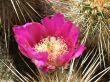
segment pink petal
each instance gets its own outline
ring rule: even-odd
[[[36,52],[33,48],[29,47],[19,46],[19,49],[22,53],[24,55],[30,59],[34,59],[41,60],[46,62],[48,58],[48,53],[46,52]]]
[[[19,27],[14,27],[13,29],[15,34],[15,38],[18,43],[20,42],[18,41],[23,42],[22,39],[22,38],[28,41],[28,42],[31,46],[36,43],[35,38],[34,40],[33,36],[31,36],[24,28],[17,26]]]
[[[80,28],[76,27],[73,23],[71,30],[70,31],[65,38],[64,38],[66,42],[70,49],[71,48],[75,48],[77,46],[79,34],[80,32]]]
[[[39,23],[33,22],[31,23],[27,23],[22,27],[26,28],[26,29],[30,35],[34,37],[37,41],[38,43],[42,37],[46,36],[46,32],[45,27],[44,27]]]
[[[52,31],[54,30],[52,29],[56,29],[52,27],[52,23],[50,22],[52,22],[48,17],[44,17],[46,18],[42,19],[41,23],[42,21],[42,23],[45,27],[48,34],[49,35],[53,35]]]
[[[52,24],[53,22],[53,27],[56,28],[58,27],[59,29],[65,22],[65,20],[63,14],[59,13],[57,13],[51,18]]]
[[[71,30],[69,36],[68,34],[68,38],[74,43],[71,45],[75,46],[78,40],[78,39],[80,32],[80,28],[76,27],[74,23],[73,26]]]
[[[36,58],[37,60],[41,60],[46,62],[48,58],[48,53],[46,52],[38,52],[36,56],[36,53],[33,58]]]
[[[52,70],[53,69],[57,68],[56,67],[52,65],[48,65],[47,68]]]
[[[46,28],[49,35],[56,35],[56,31],[58,31],[60,27],[64,24],[65,20],[63,15],[59,13],[57,13],[50,19],[47,17],[46,16],[43,20],[42,18],[42,22],[41,20],[42,23]]]
[[[35,65],[36,67],[40,68],[43,72],[47,73],[49,70],[49,68],[47,68],[46,62],[45,62],[41,60],[32,59],[32,61]]]
[[[13,30],[15,34],[15,38],[17,39],[16,35],[17,36],[21,36],[26,39],[29,43],[31,45],[32,45],[38,42],[39,40],[40,42],[40,40],[44,35],[45,37],[45,33],[46,34],[44,29],[43,26],[38,23],[33,22],[31,23],[26,23],[25,25],[21,26],[17,26],[13,27]]]
[[[22,54],[31,59],[35,58],[39,60],[39,59],[45,61],[46,61],[48,57],[48,53],[46,52],[38,52],[32,47],[31,47],[27,41],[27,40],[24,39],[19,37],[19,39],[17,39],[17,44],[18,42],[19,49],[22,53]]]
[[[62,66],[67,63],[73,58],[73,53],[75,52],[69,52],[67,53],[66,53],[58,58],[57,62],[58,64],[58,66]]]
[[[80,56],[84,51],[86,48],[84,45],[81,45],[77,51],[71,51],[67,53],[66,53],[58,58],[57,63],[58,61],[58,66],[62,66],[67,63],[74,58],[76,58]]]
[[[32,61],[38,68],[42,68],[45,64],[45,62],[41,60],[32,59]]]
[[[43,66],[41,67],[42,71],[46,73],[50,70],[52,70],[56,68],[57,67],[53,66],[49,65],[50,66]]]
[[[18,46],[18,47],[22,54],[28,58],[30,57],[27,55],[29,55],[26,49],[20,46]]]
[[[44,72],[46,73],[51,69],[47,68],[47,66],[44,66],[40,69]]]
[[[18,44],[18,47],[22,54],[27,57],[29,58],[28,48],[31,48],[30,44],[26,41],[28,40],[24,40],[26,39],[21,36],[17,36],[16,40]]]
[[[68,21],[66,22],[60,27],[58,29],[56,33],[58,36],[62,36],[64,39],[67,35],[68,36],[69,33],[72,27],[72,22]]]
[[[75,58],[79,57],[84,51],[86,48],[84,44],[80,45],[80,46],[77,50],[74,55]]]

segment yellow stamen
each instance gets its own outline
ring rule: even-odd
[[[50,63],[53,64],[51,63],[55,64],[55,62],[58,57],[68,51],[66,50],[68,49],[66,44],[64,40],[62,38],[56,37],[58,38],[54,37],[48,37],[43,39],[42,39],[39,43],[35,45],[35,47],[36,51],[41,52],[48,52],[49,56],[48,57],[48,63]]]

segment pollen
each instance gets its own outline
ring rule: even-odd
[[[65,53],[65,51],[66,53],[68,49],[67,45],[63,39],[64,38],[56,37],[48,37],[43,39],[41,41],[35,45],[35,47],[36,51],[41,52],[48,52],[49,56],[48,57],[48,63],[52,63],[55,64],[55,62],[59,56]]]

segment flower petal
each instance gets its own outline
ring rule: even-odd
[[[45,35],[45,31],[42,25],[38,23],[33,22],[31,23],[26,23],[25,25],[21,26],[17,26],[13,27],[13,30],[15,34],[15,38],[17,39],[16,35],[17,36],[21,36],[26,39],[29,43],[30,45],[34,45],[35,43],[39,42],[43,35],[44,37]],[[36,39],[36,37],[37,37],[37,38]]]
[[[71,52],[65,53],[65,54],[60,56],[57,60],[58,66],[62,66],[70,61],[73,57],[74,52],[73,51]]]
[[[58,27],[59,29],[65,22],[64,16],[60,13],[56,13],[51,19],[52,23],[53,23],[53,27],[56,28]]]
[[[45,64],[45,62],[41,60],[33,59],[32,58],[32,62],[39,68],[42,68]]]
[[[80,32],[80,28],[79,28],[74,24],[70,21],[66,21],[63,25],[64,26],[60,27],[56,34],[58,35],[56,36],[62,36],[68,45],[68,46],[72,48],[76,46],[76,44],[78,41],[78,37]]]
[[[32,37],[34,36],[32,36],[23,28],[19,26],[13,28],[15,34],[15,38],[18,43],[20,42],[18,41],[23,42],[21,38],[22,38],[28,41],[29,44],[31,45],[35,44],[35,39]],[[20,41],[20,39],[21,39],[21,40]]]
[[[18,39],[17,37],[17,42],[19,46],[19,50],[23,53],[22,54],[31,59],[33,58],[37,58],[35,59],[46,61],[48,57],[48,53],[46,52],[38,52],[32,47],[31,47],[27,41],[27,39],[26,41],[23,37],[22,39],[22,35],[20,38],[20,35]]]
[[[43,72],[47,73],[49,70],[49,68],[47,68],[46,62],[45,62],[41,60],[32,59],[32,61],[35,65],[36,67],[40,68]]]
[[[56,33],[58,36],[62,36],[64,39],[67,35],[68,36],[69,33],[72,27],[72,23],[70,21],[66,21],[61,27],[59,27]]]
[[[48,53],[46,52],[36,52],[33,48],[29,47],[25,48],[27,47],[23,47],[19,46],[19,49],[22,53],[24,55],[30,59],[34,59],[41,60],[46,62],[48,58]]]
[[[25,29],[26,27],[26,29],[30,35],[34,37],[34,39],[36,39],[38,43],[42,37],[46,36],[45,26],[44,28],[40,23],[32,22],[33,23],[28,23],[23,26]]]
[[[81,45],[77,51],[71,51],[67,53],[65,53],[65,54],[60,56],[57,61],[58,65],[58,66],[62,66],[67,63],[74,58],[76,58],[80,56],[84,51],[86,49],[85,45]]]
[[[76,25],[74,23],[73,26],[68,37],[73,43],[72,45],[75,46],[78,40],[78,39],[80,32],[80,28],[76,27]]]
[[[41,23],[45,26],[46,30],[46,31],[48,34],[49,35],[53,35],[52,31],[54,30],[52,29],[56,29],[52,27],[52,25],[51,21],[48,17],[44,17],[46,18],[42,19]]]
[[[41,20],[42,24],[46,27],[48,34],[52,36],[53,34],[55,36],[56,35],[56,31],[58,31],[60,27],[64,24],[65,20],[63,15],[59,13],[57,13],[50,19],[47,17],[46,16],[43,20],[42,18],[42,22]]]
[[[54,68],[50,66],[48,66],[45,64],[47,63],[41,60],[32,59],[32,61],[35,65],[36,67],[40,68],[43,72],[47,73],[50,69],[55,69],[55,65]]]
[[[86,48],[84,44],[80,45],[80,46],[77,50],[74,55],[75,58],[79,57],[84,51]]]

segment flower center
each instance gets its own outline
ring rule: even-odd
[[[48,37],[43,39],[41,41],[35,45],[35,47],[36,51],[41,52],[48,52],[49,56],[48,57],[48,63],[53,63],[53,65],[58,57],[66,52],[67,52],[68,47],[67,46],[65,42],[62,38],[56,37]]]

